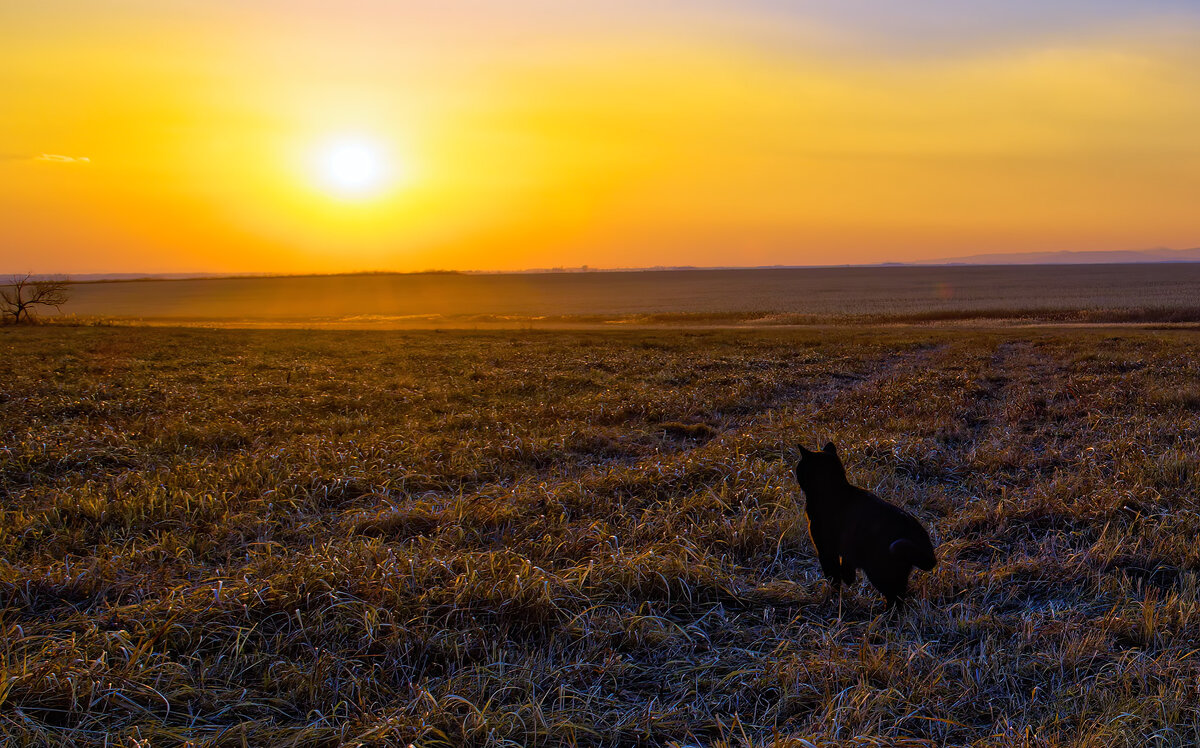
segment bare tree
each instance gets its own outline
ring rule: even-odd
[[[33,318],[33,307],[42,306],[51,306],[58,309],[69,300],[69,284],[65,277],[51,277],[35,279],[31,274],[11,276],[6,284],[0,287],[0,314],[6,319],[11,317],[13,323],[30,322]]]

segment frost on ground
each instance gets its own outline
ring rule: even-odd
[[[1185,745],[1200,742],[1200,542],[1200,340],[1194,331],[1113,329],[941,331],[903,328],[752,331],[638,331],[449,333],[248,331],[44,327],[0,330],[0,741],[16,745],[210,744],[217,745],[927,745],[1050,746]],[[894,617],[865,582],[831,599],[813,556],[790,468],[795,445],[838,441],[855,480],[919,516],[940,545],[937,570],[914,575],[915,603]]]

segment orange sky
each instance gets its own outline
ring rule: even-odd
[[[901,13],[858,0],[786,3],[779,0],[575,3],[528,0],[426,4],[399,1],[202,3],[133,0],[105,3],[49,0],[6,4],[0,15],[0,272],[277,272],[679,265],[832,264],[910,260],[1000,251],[1125,249],[1200,244],[1200,13],[1184,2],[1065,2],[1051,12],[1032,2],[983,3],[972,14],[945,0],[918,0]],[[361,145],[373,174],[369,188],[344,190],[327,164],[332,143]]]

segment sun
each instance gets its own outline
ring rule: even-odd
[[[342,197],[361,198],[377,194],[387,186],[393,177],[393,168],[386,148],[378,142],[359,136],[342,136],[327,140],[317,149],[316,170],[321,187]]]

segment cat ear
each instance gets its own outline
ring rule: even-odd
[[[833,442],[828,442],[824,447],[823,451],[837,456],[837,448]]]
[[[798,449],[802,458],[803,458],[814,453],[812,452],[802,445],[798,445]]]

